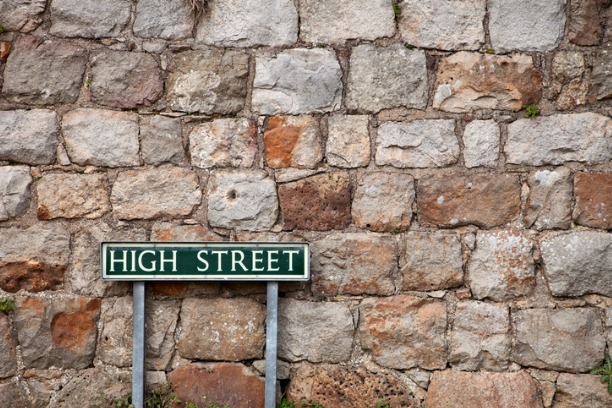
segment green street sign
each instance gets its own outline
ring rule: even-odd
[[[101,247],[101,264],[102,278],[108,280],[141,281],[170,280],[224,280],[247,281],[306,281],[310,279],[309,260],[310,256],[308,243],[252,243],[230,242],[187,243],[169,242],[102,242]]]

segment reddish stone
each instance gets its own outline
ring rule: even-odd
[[[11,46],[9,43],[1,42],[0,43],[0,61],[3,62],[8,56],[10,52]]]
[[[587,46],[600,44],[599,43],[603,33],[603,27],[601,19],[603,8],[609,4],[609,0],[573,0],[569,6],[569,24],[568,37],[571,42],[577,45]]]
[[[86,347],[91,338],[91,334],[96,332],[96,324],[99,316],[101,304],[100,299],[95,299],[88,301],[81,299],[79,309],[72,313],[64,312],[60,312],[53,316],[50,325],[51,338],[55,346],[59,348],[78,351]]]
[[[576,197],[576,204],[573,216],[578,224],[595,228],[612,229],[612,173],[580,173],[576,175],[574,182],[574,193]]]
[[[0,267],[0,288],[8,292],[14,293],[22,289],[34,292],[38,292],[48,290],[56,290],[63,282],[66,265],[51,265],[34,261],[27,261],[5,264]]]
[[[272,168],[298,167],[303,168],[313,168],[322,159],[322,153],[320,132],[318,120],[311,116],[304,116],[298,117],[289,116],[285,117],[273,117],[268,120],[267,127],[264,135],[264,139],[266,163]]]

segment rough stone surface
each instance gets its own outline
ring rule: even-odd
[[[516,54],[509,56],[503,56],[466,52],[458,52],[442,59],[438,64],[433,105],[434,109],[438,109],[450,112],[466,112],[477,109],[493,109],[520,110],[526,104],[539,102],[542,92],[542,79],[540,74],[533,64],[533,60],[531,56],[524,54]]]
[[[191,36],[194,23],[194,17],[188,2],[179,2],[171,0],[139,0],[136,5],[133,31],[136,36],[144,38],[160,38],[168,40],[176,40],[186,38]]]
[[[348,3],[344,0],[335,0],[322,2],[314,0],[307,0],[299,2],[300,22],[300,38],[304,41],[313,43],[340,44],[350,39],[373,40],[382,37],[392,37],[395,31],[395,23],[393,10],[388,0],[359,0]]]
[[[60,40],[49,40],[45,41],[41,38],[32,36],[21,36],[15,42],[6,64],[2,94],[6,98],[18,103],[41,104],[74,103],[78,98],[87,60],[85,50]]]
[[[571,207],[572,187],[570,179],[570,172],[568,168],[561,167],[554,170],[541,170],[533,172],[529,176],[528,182],[530,190],[525,207],[523,220],[526,227],[534,227],[539,230],[552,229],[566,229],[570,227],[571,223]]]
[[[185,168],[173,167],[165,167],[142,170],[131,170],[119,173],[112,189],[111,200],[115,217],[122,219],[146,219],[167,216],[179,217],[188,215],[193,211],[194,207],[200,204],[202,196],[200,189],[197,175],[192,171]]]
[[[268,230],[275,224],[278,217],[278,200],[274,181],[263,171],[213,172],[209,180],[208,189],[208,220],[211,226],[231,229],[248,230]]]
[[[433,373],[425,404],[427,408],[442,408],[446,407],[465,408],[541,408],[541,403],[535,381],[526,372],[514,373],[487,373],[481,372],[477,373],[457,372],[448,370]]]
[[[5,30],[13,31],[30,32],[37,28],[42,23],[42,17],[41,15],[44,11],[46,6],[47,0],[4,0],[0,5],[0,16],[2,16],[2,25]]]
[[[567,52],[558,52],[553,59],[552,64],[552,82],[550,86],[550,91],[555,99],[555,107],[559,110],[570,110],[587,102],[588,85],[587,72],[587,65],[583,54],[578,52]]]
[[[447,320],[445,303],[407,295],[398,295],[385,298],[368,298],[363,300],[360,306],[360,318],[358,336],[364,349],[371,351],[374,361],[387,368],[406,369],[418,367],[430,370],[446,368],[446,328]]]
[[[151,235],[151,241],[180,241],[187,242],[210,241],[221,241],[220,237],[201,225],[183,225],[165,222],[157,222],[152,226]]]
[[[183,301],[180,316],[182,330],[178,338],[177,348],[181,357],[191,359],[233,361],[237,361],[262,357],[265,340],[265,307],[253,299],[243,298],[225,299],[221,298],[205,299],[190,298]]]
[[[402,289],[420,291],[441,290],[459,286],[463,283],[462,254],[459,236],[442,233],[428,233],[411,231],[406,234],[405,243],[399,262],[399,267],[403,278]]]
[[[132,308],[133,300],[131,296],[124,297],[115,299],[111,298],[104,301],[103,309],[108,309],[103,312],[102,322],[101,339],[97,348],[97,356],[102,362],[113,365],[117,367],[131,367],[132,363],[132,338],[133,334],[131,329],[133,326],[132,315],[133,313]]]
[[[370,140],[368,128],[368,115],[338,115],[331,115],[328,119],[328,137],[326,147],[326,153],[327,163],[332,166],[344,168],[353,168],[367,166],[370,161]]]
[[[125,398],[125,396],[130,394],[131,388],[130,382],[125,380],[126,375],[121,376],[121,373],[112,373],[106,370],[102,367],[88,368],[79,372],[58,390],[55,395],[48,408],[63,408],[83,406],[84,403],[90,404],[94,407],[102,408],[107,401],[113,401]]]
[[[313,168],[322,160],[321,134],[318,120],[312,116],[276,116],[268,119],[264,137],[265,156],[267,165],[272,168],[284,168],[288,167],[305,168]]]
[[[191,132],[189,136],[189,142],[192,164],[201,168],[224,167],[253,167],[258,150],[257,143],[257,126],[250,119],[243,118],[239,119],[218,119],[198,125]]]
[[[301,229],[324,230],[347,228],[351,223],[350,202],[351,191],[350,180],[348,174],[336,172],[313,176],[293,182],[279,185],[278,191],[283,220],[283,226],[284,230]]]
[[[57,138],[60,132],[57,116],[52,110],[33,109],[29,110],[0,111],[0,160],[7,160],[30,164],[50,164],[54,162],[56,157],[56,150],[58,143]]]
[[[180,308],[180,303],[173,301],[152,301],[146,304],[146,324],[145,328],[146,350],[145,360],[146,368],[150,370],[158,370],[163,371],[168,369],[172,358],[175,352],[175,331],[177,326]]]
[[[130,21],[131,11],[131,2],[128,0],[107,0],[102,2],[95,0],[52,0],[50,3],[51,17],[52,24],[50,30],[52,34],[59,36],[93,38],[114,37],[119,35]]]
[[[459,145],[454,131],[455,127],[455,120],[415,120],[408,122],[384,122],[378,129],[376,152],[376,165],[390,165],[400,168],[412,168],[443,167],[457,162],[459,155]]]
[[[271,46],[287,46],[295,43],[298,35],[298,16],[295,4],[290,0],[241,0],[219,1],[215,0],[208,2],[199,24],[196,40],[211,45],[227,47],[248,47],[260,45]]]
[[[593,67],[591,75],[591,87],[596,100],[602,100],[612,98],[612,75],[609,74],[612,72],[612,51],[605,49],[596,54],[593,63]]]
[[[272,57],[256,57],[255,77],[253,85],[252,104],[254,110],[264,115],[289,114],[293,115],[298,114],[316,112],[327,112],[339,109],[342,96],[342,72],[334,52],[326,49],[309,49],[299,48],[280,52]]]
[[[520,186],[518,178],[513,175],[481,174],[473,174],[468,176],[452,175],[430,177],[419,180],[417,187],[417,205],[420,223],[429,226],[436,226],[449,228],[472,224],[484,228],[489,228],[507,223],[517,218],[520,207]]]
[[[471,168],[483,166],[488,167],[496,167],[498,162],[499,155],[500,133],[499,125],[493,120],[474,120],[466,125],[463,136],[464,148],[464,160],[466,168]]]
[[[17,339],[10,318],[3,313],[0,313],[0,378],[5,378],[13,376],[18,373],[17,372],[16,348],[18,344]]]
[[[584,407],[597,408],[606,408],[612,406],[612,394],[608,393],[606,389],[606,385],[601,383],[598,376],[561,373],[557,380],[557,390],[554,397],[554,408],[580,408]]]
[[[401,3],[401,15],[399,21],[399,28],[403,40],[417,47],[432,48],[446,50],[478,50],[484,42],[485,35],[483,22],[486,10],[486,0],[469,1],[455,0],[442,2],[434,0],[408,0]]]
[[[347,305],[343,303],[328,303],[300,301],[292,299],[283,299],[279,304],[278,357],[292,362],[304,360],[312,362],[346,362],[350,357],[352,349],[354,329],[353,317]]]
[[[395,288],[393,278],[397,271],[397,246],[395,241],[392,237],[360,233],[335,233],[313,243],[311,260],[312,286],[313,294],[325,296],[373,294],[382,295],[389,295],[393,293]]]
[[[181,124],[180,120],[157,115],[141,117],[140,122],[140,138],[142,158],[145,164],[150,164],[157,165],[168,162],[175,164],[182,164],[185,160],[185,153],[182,142],[181,128]]]
[[[247,90],[248,64],[249,57],[246,53],[230,50],[226,51],[215,49],[209,49],[200,51],[186,51],[174,55],[167,83],[167,97],[172,110],[186,112],[199,112],[209,114],[229,114],[237,112],[243,109]]]
[[[515,322],[516,338],[513,360],[519,364],[549,370],[583,372],[587,372],[600,365],[606,344],[606,340],[598,311],[591,308],[572,308],[559,310],[547,309],[534,309],[520,310],[515,313]]]
[[[612,296],[612,235],[603,232],[587,231],[578,231],[548,239],[543,239],[540,244],[544,265],[544,269],[551,292],[554,296],[579,296],[591,293],[601,294],[605,296]]]
[[[477,299],[491,299],[497,301],[502,301],[530,294],[534,288],[536,283],[534,259],[532,255],[533,249],[533,244],[526,235],[517,230],[502,230],[498,231],[479,231],[476,240],[476,248],[473,252],[467,267],[472,292]]]
[[[111,167],[136,166],[140,164],[139,155],[139,143],[138,136],[139,132],[138,119],[134,113],[97,109],[78,108],[67,113],[63,117],[62,128],[67,152],[72,162],[82,165],[106,166]]]
[[[29,207],[31,195],[30,190],[30,186],[32,179],[30,172],[30,168],[26,166],[0,166],[0,221],[2,221],[17,217],[25,213]]]
[[[83,217],[89,219],[99,218],[110,210],[110,203],[108,195],[108,181],[106,175],[100,174],[64,174],[54,173],[45,175],[37,182],[38,204],[38,218],[44,220],[59,218],[76,218]]]
[[[519,0],[491,0],[487,5],[489,13],[489,29],[493,48],[497,51],[511,51],[515,50],[536,51],[548,51],[557,46],[563,35],[566,19],[564,7],[566,0],[545,0],[534,2]]]
[[[427,102],[427,74],[425,52],[418,50],[409,50],[400,44],[391,46],[385,48],[367,44],[363,44],[353,48],[351,52],[346,101],[346,106],[350,109],[372,112],[378,112],[383,109],[388,108],[401,107],[423,109]]]
[[[0,404],[7,407],[18,408],[30,408],[31,406],[23,389],[18,383],[8,382],[0,385]]]
[[[136,108],[140,106],[149,106],[161,96],[163,89],[163,84],[160,67],[154,57],[147,53],[115,51],[103,51],[91,58],[90,82],[89,87],[93,101],[99,104],[116,108]]]
[[[597,45],[603,36],[604,28],[601,21],[601,17],[604,7],[609,6],[609,0],[575,0],[570,3],[569,10],[568,39],[574,44],[584,46]]]
[[[606,173],[579,173],[575,176],[574,183],[574,194],[576,198],[576,202],[573,217],[578,224],[594,228],[599,228],[607,230],[612,229],[612,174]]]

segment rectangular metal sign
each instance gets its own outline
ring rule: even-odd
[[[165,280],[224,280],[269,281],[306,281],[310,279],[309,259],[309,243],[253,243],[231,242],[188,243],[166,242],[103,242],[101,246],[101,262],[102,278],[110,280],[146,281]]]

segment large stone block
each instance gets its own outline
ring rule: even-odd
[[[108,0],[104,1],[90,0],[52,0],[50,6],[52,24],[50,30],[52,34],[65,37],[77,37],[92,38],[115,37],[121,33],[130,21],[132,1],[126,0]]]
[[[464,160],[466,168],[471,168],[483,166],[490,167],[496,167],[499,158],[500,130],[499,125],[493,120],[474,120],[466,125],[463,136],[464,148]]]
[[[136,5],[135,16],[133,31],[136,36],[144,38],[159,38],[169,40],[177,40],[191,37],[194,23],[194,14],[189,6],[190,2],[169,0],[139,0]]]
[[[95,368],[89,368],[76,372],[72,378],[66,378],[66,383],[62,384],[61,388],[53,392],[54,396],[53,400],[44,407],[53,408],[76,407],[82,406],[85,403],[97,407],[102,407],[110,401],[122,400],[131,392],[131,383],[125,379],[129,374],[109,368],[108,370],[103,367],[97,367]]]
[[[106,175],[100,174],[65,174],[53,173],[44,175],[37,183],[38,203],[38,218],[44,220],[59,218],[76,218],[83,217],[89,219],[99,218],[110,210],[110,205],[108,189],[108,181]]]
[[[97,357],[103,362],[118,367],[131,367],[132,363],[133,334],[131,329],[133,326],[132,311],[133,300],[131,296],[127,296],[120,298],[108,298],[103,301],[103,314],[101,320],[101,334],[100,341],[97,348]]]
[[[599,44],[604,32],[604,27],[602,23],[602,17],[605,7],[609,6],[608,0],[577,0],[571,2],[569,6],[569,14],[568,35],[569,41],[577,45],[586,46]]]
[[[606,385],[602,384],[598,376],[562,373],[558,377],[556,384],[557,386],[554,398],[554,408],[579,408],[583,407],[596,408],[606,408],[612,406],[612,395],[606,389]]]
[[[612,229],[612,174],[608,173],[579,173],[575,176],[574,183],[574,193],[576,200],[573,217],[578,224],[594,228],[600,228],[606,230]]]
[[[168,370],[172,359],[175,354],[175,333],[178,321],[180,309],[180,302],[174,301],[151,301],[145,306],[147,315],[146,314],[145,335],[146,340],[145,349],[145,364],[147,369],[154,370],[164,371]]]
[[[0,111],[0,160],[7,160],[36,165],[41,164],[50,164],[55,161],[60,129],[56,113],[50,110],[34,109],[28,110]]]
[[[216,119],[211,122],[202,123],[194,128],[189,135],[189,144],[191,155],[191,161],[194,166],[202,168],[223,167],[252,167],[258,152],[257,139],[257,125],[252,121],[245,118],[239,119]]]
[[[0,313],[0,378],[5,378],[13,376],[17,374],[17,346],[18,344],[16,334],[10,319],[5,313]]]
[[[264,139],[265,157],[267,165],[272,168],[284,168],[288,167],[307,168],[313,168],[322,160],[321,132],[319,126],[319,121],[313,116],[279,116],[269,118],[267,124],[264,134]]]
[[[46,7],[47,0],[5,0],[0,3],[0,16],[2,16],[2,25],[5,30],[12,31],[30,32],[37,28],[42,23],[42,14]]]
[[[584,105],[587,101],[587,95],[589,86],[587,62],[584,56],[581,52],[562,51],[557,53],[552,61],[552,80],[550,86],[551,97],[555,99],[555,107],[559,110],[570,110],[579,105]]]
[[[25,213],[29,209],[31,195],[30,188],[32,180],[30,173],[30,168],[27,166],[0,166],[0,221],[2,221],[17,217]]]
[[[596,100],[602,100],[612,98],[612,77],[610,73],[612,70],[612,52],[607,49],[603,49],[595,54],[591,76],[591,88],[593,96]]]
[[[350,68],[347,87],[346,106],[351,109],[376,113],[383,109],[401,107],[423,109],[427,103],[427,92],[428,84],[425,52],[418,50],[410,50],[398,44],[387,47],[377,47],[366,43],[353,48],[350,59]]]
[[[571,208],[572,188],[569,169],[561,167],[554,170],[542,170],[533,172],[529,176],[528,182],[530,190],[525,207],[523,221],[526,227],[534,227],[539,230],[552,229],[566,229],[570,227],[571,223]]]
[[[168,162],[175,164],[181,164],[185,162],[185,152],[183,146],[182,139],[181,120],[158,115],[154,116],[145,116],[140,118],[140,134],[141,152],[142,158],[145,164],[150,164],[157,165]]]
[[[368,115],[338,115],[331,115],[328,119],[328,136],[326,146],[326,153],[327,163],[332,166],[344,168],[350,168],[363,167],[368,165],[370,161],[370,139],[368,127]]]

